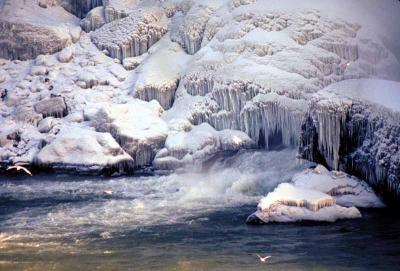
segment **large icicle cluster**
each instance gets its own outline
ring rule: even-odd
[[[385,207],[381,201],[366,183],[356,178],[339,171],[334,171],[330,172],[319,164],[315,169],[308,169],[294,176],[291,183],[282,183],[276,189],[261,200],[258,206],[258,210],[247,218],[247,223],[290,222],[308,220],[333,222],[339,219],[357,218],[362,216],[356,207],[376,208]]]
[[[1,0],[5,2],[0,4],[0,57],[7,59],[21,59],[23,60],[35,58],[38,54],[52,54],[77,41],[80,36],[80,28],[78,25],[78,20],[73,16],[60,7],[55,6],[47,8],[43,8],[38,5],[37,1],[29,1],[17,0],[9,1]]]
[[[177,106],[176,112],[168,113],[186,115],[194,125],[207,122],[218,130],[227,129],[237,129],[245,132],[262,147],[270,148],[276,145],[296,146],[299,142],[301,124],[307,109],[307,101],[313,93],[332,83],[350,78],[366,77],[371,75],[392,76],[385,72],[399,67],[396,59],[378,42],[359,34],[360,25],[337,19],[331,19],[316,11],[292,12],[272,11],[265,13],[261,1],[254,3],[250,2],[245,5],[220,6],[215,10],[204,5],[195,6],[187,12],[177,13],[174,17],[177,21],[172,27],[176,26],[179,30],[172,29],[171,37],[179,42],[190,53],[196,53],[189,70],[182,80],[181,86],[178,90],[176,103],[180,105],[187,104],[185,113],[180,113],[182,106]],[[205,25],[204,30],[195,29],[185,30],[185,19],[190,17],[192,10],[198,12],[206,10],[212,14],[210,19],[204,19]],[[187,42],[188,38],[178,38],[181,31],[192,38],[190,47]],[[220,16],[225,8],[232,10],[230,16]],[[202,29],[202,23],[195,26]],[[201,43],[197,40],[201,35]]]
[[[142,8],[133,12],[127,17],[107,24],[92,33],[92,42],[101,50],[107,50],[109,54],[112,58],[116,58],[122,61],[124,58],[138,56],[143,54],[167,32],[167,21],[163,10],[156,7],[151,7],[147,8]]]
[[[400,84],[395,82],[380,80],[349,80],[330,86],[316,94],[311,101],[310,108],[302,128],[302,135],[300,152],[305,158],[323,163],[334,169],[340,169],[365,179],[371,185],[386,195],[388,200],[397,200],[400,193],[400,160],[399,153],[400,117],[399,113],[400,105]]]

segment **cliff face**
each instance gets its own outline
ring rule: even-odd
[[[400,106],[396,107],[396,103],[400,102],[400,84],[391,82],[363,80],[364,83],[344,82],[314,96],[310,104],[310,108],[303,123],[300,144],[300,154],[304,158],[324,164],[333,169],[339,169],[359,177],[365,180],[378,191],[383,194],[384,198],[391,203],[399,203],[400,189],[400,116],[399,112]],[[346,83],[353,84],[352,89],[359,89],[359,97],[346,90]],[[392,101],[380,102],[378,96],[370,95],[374,88],[377,94]],[[335,90],[345,88],[340,93]],[[344,93],[348,93],[347,97]]]

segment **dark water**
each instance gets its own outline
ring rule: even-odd
[[[395,210],[386,209],[376,210],[362,210],[363,218],[332,223],[320,223],[272,224],[261,226],[251,226],[244,223],[247,216],[254,211],[259,198],[276,186],[276,178],[286,179],[303,167],[292,162],[294,152],[282,151],[266,155],[262,152],[245,153],[224,161],[220,161],[207,172],[178,174],[161,177],[138,177],[109,179],[62,176],[40,176],[32,179],[0,177],[0,270],[400,270],[400,218]],[[257,258],[256,253],[273,256],[268,263],[261,263]]]

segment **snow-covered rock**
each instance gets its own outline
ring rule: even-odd
[[[314,95],[311,103],[309,112],[304,122],[301,141],[300,152],[304,158],[328,165],[330,168],[343,170],[364,179],[372,186],[385,195],[387,200],[397,200],[400,193],[400,158],[399,153],[400,139],[400,83],[391,81],[379,80],[349,80],[330,86]]]
[[[101,133],[86,129],[74,127],[66,127],[58,134],[54,141],[47,145],[39,152],[35,158],[35,164],[40,167],[49,168],[57,170],[75,171],[85,173],[99,173],[126,172],[132,170],[134,166],[134,160],[123,150],[109,133]]]
[[[91,10],[81,22],[80,24],[82,28],[85,32],[89,32],[97,29],[104,25],[106,23],[105,19],[104,8],[102,5]]]
[[[282,183],[272,192],[262,199],[258,205],[257,211],[248,217],[247,222],[252,223],[287,222],[302,221],[306,220],[315,221],[322,221],[333,222],[340,219],[358,218],[362,216],[356,207],[371,208],[380,208],[385,206],[365,182],[341,172],[335,171],[330,172],[320,164],[315,169],[307,169],[293,176],[291,183]]]
[[[105,25],[99,29],[96,30],[91,34],[93,43],[101,50],[107,50],[112,58],[116,58],[122,60],[127,57],[131,57],[138,56],[144,53],[167,32],[167,21],[163,10],[155,7],[150,7],[137,10],[127,17],[120,20],[114,21]]]
[[[276,189],[260,201],[257,212],[249,216],[247,220],[248,223],[260,223],[283,222],[310,221],[315,221],[334,222],[339,219],[361,218],[360,212],[354,207],[344,207],[337,205],[334,198],[324,193],[313,190],[298,188],[288,183],[284,183],[279,185]]]
[[[150,55],[142,65],[137,68],[138,77],[134,89],[134,96],[145,101],[157,100],[165,110],[169,109],[173,104],[175,93],[182,75],[184,73],[187,63],[190,59],[185,53],[181,47],[176,43],[171,42],[168,38],[163,38],[158,45],[156,49],[150,51]]]
[[[38,5],[37,1],[26,1],[20,0],[6,1],[2,0],[0,4],[0,57],[8,59],[31,59],[40,54],[51,54],[59,51],[73,42],[74,37],[71,35],[70,30],[75,28],[78,24],[77,18],[67,12],[62,8],[58,6],[43,8]]]
[[[88,116],[90,121],[97,131],[104,132],[109,132],[120,144],[123,149],[134,158],[136,167],[140,167],[150,165],[157,151],[163,147],[167,135],[168,129],[167,125],[160,117],[163,110],[157,101],[147,102],[139,100],[134,100],[126,104],[111,104],[100,107],[92,117]]]

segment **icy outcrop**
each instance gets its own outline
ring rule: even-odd
[[[226,150],[235,151],[242,149],[251,148],[255,146],[254,142],[243,132],[230,130],[217,131],[208,124],[204,123],[197,126],[190,127],[188,132],[184,130],[186,129],[183,125],[182,129],[177,129],[169,134],[165,142],[165,147],[158,152],[153,162],[153,167],[158,170],[171,170],[196,163],[197,162],[201,162],[205,159],[218,152]]]
[[[155,101],[150,102],[146,102],[139,100],[134,100],[126,104],[120,104],[106,105],[99,108],[96,113],[89,118],[89,119],[98,132],[110,132],[124,150],[134,158],[136,167],[140,167],[150,165],[154,158],[157,151],[161,149],[164,145],[165,140],[167,136],[168,128],[166,124],[160,117],[163,110],[159,104]]]
[[[109,133],[101,133],[86,129],[74,127],[69,127],[64,129],[57,135],[56,139],[42,149],[40,151],[35,158],[35,164],[40,167],[49,168],[56,170],[74,171],[82,173],[107,173],[118,172],[120,173],[132,171],[134,164],[134,160],[123,150]]]
[[[302,127],[302,135],[300,152],[305,158],[325,164],[334,169],[340,169],[364,179],[372,186],[385,195],[386,200],[398,202],[400,191],[400,164],[399,153],[400,117],[399,113],[400,103],[400,83],[382,80],[349,80],[331,86],[315,94],[311,102],[310,109]]]
[[[107,50],[110,56],[122,60],[127,57],[132,57],[142,55],[167,32],[167,21],[163,10],[155,7],[136,10],[127,17],[120,20],[114,21],[105,25],[99,29],[95,30],[92,34],[92,42],[101,50]]]
[[[0,57],[8,59],[31,59],[40,54],[52,54],[77,41],[75,32],[80,31],[77,18],[73,16],[60,7],[56,6],[44,9],[39,6],[36,1],[12,0],[14,1],[5,1],[2,7],[0,7]]]
[[[105,18],[104,12],[104,8],[102,5],[91,10],[81,22],[80,24],[82,28],[85,32],[89,32],[97,29],[104,25],[106,23]]]
[[[320,164],[315,169],[307,169],[293,176],[291,183],[282,183],[272,192],[262,199],[258,205],[257,211],[248,217],[247,222],[252,223],[291,222],[308,220],[333,222],[340,219],[358,218],[362,216],[356,207],[371,208],[380,208],[385,206],[368,185],[364,182],[354,177],[338,171],[329,171]]]
[[[189,58],[178,44],[171,42],[168,38],[163,38],[154,50],[151,50],[150,55],[142,65],[137,69],[138,77],[134,89],[133,95],[138,98],[146,101],[157,100],[165,110],[169,109],[173,104],[175,93],[182,75],[184,72],[190,58]]]

